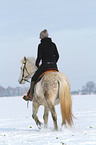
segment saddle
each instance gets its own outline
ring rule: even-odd
[[[51,72],[58,72],[58,70],[57,69],[53,69],[51,68],[47,70],[38,77],[35,83],[39,82],[46,73]]]

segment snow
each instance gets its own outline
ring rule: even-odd
[[[41,127],[43,128],[39,130],[35,123],[35,121],[31,118],[32,114],[32,104],[30,101],[28,109],[27,107],[27,103],[22,99],[23,98],[18,96],[16,97],[0,97],[0,145],[96,145],[96,95],[89,95],[83,96],[77,95],[79,96],[72,96],[73,106],[72,111],[73,109],[73,113],[76,118],[76,120],[74,117],[74,123],[73,127],[65,127],[61,128],[61,120],[60,105],[57,105],[56,108],[58,123],[58,127],[59,127],[58,131],[54,131],[53,122],[52,117],[51,119],[51,114],[49,114],[48,128]],[[41,122],[43,122],[43,115],[44,109],[42,105],[39,109],[38,115]]]

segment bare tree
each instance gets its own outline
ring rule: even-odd
[[[94,93],[96,89],[96,86],[94,82],[90,81],[87,83],[86,84],[86,89],[89,94],[92,93]]]

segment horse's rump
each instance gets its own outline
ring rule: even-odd
[[[52,104],[54,104],[54,102],[57,96],[58,90],[58,78],[56,73],[58,72],[55,71],[49,71],[45,73],[42,77],[40,81],[36,84],[35,89],[35,96],[41,105],[43,102],[43,105],[46,105],[46,99],[48,96],[48,99],[52,101]]]
[[[42,77],[40,81],[37,83],[35,88],[36,92],[35,92],[37,96],[36,97],[38,96],[38,100],[42,98],[43,101],[46,102],[44,98],[47,97],[51,98],[51,100],[55,105],[59,103],[57,99],[60,99],[59,94],[60,96],[59,90],[60,92],[60,86],[61,88],[62,84],[67,84],[70,91],[70,85],[69,81],[67,77],[61,73],[60,72],[50,71],[51,72],[46,72]],[[40,103],[41,105],[41,100]],[[63,87],[64,89],[64,86]]]

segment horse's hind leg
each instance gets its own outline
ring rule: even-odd
[[[57,121],[57,117],[54,105],[53,106],[51,102],[47,100],[48,106],[50,110],[54,124],[54,129],[57,130],[58,130]]]
[[[57,130],[58,130],[57,121],[57,117],[55,109],[56,108],[52,105],[51,107],[50,105],[50,109],[53,120],[54,124],[54,129]]]
[[[37,113],[39,108],[39,104],[37,102],[33,101],[33,112],[32,116],[35,121],[37,126],[39,125],[40,127],[42,124],[39,120],[37,116]]]
[[[48,107],[45,106],[44,109],[44,113],[43,117],[44,121],[44,127],[47,127],[48,121],[48,117],[49,111]]]

